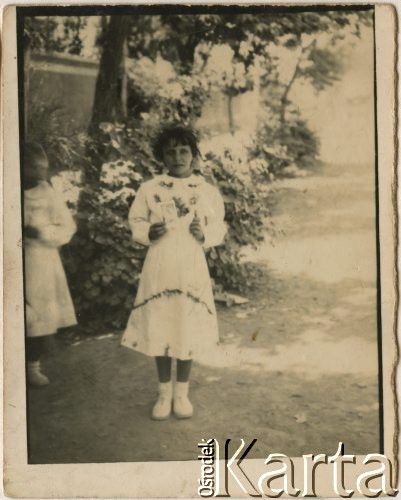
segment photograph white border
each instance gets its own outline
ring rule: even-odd
[[[200,465],[199,461],[95,464],[27,465],[26,409],[22,269],[21,207],[18,128],[18,85],[16,39],[16,9],[12,6],[5,8],[3,22],[3,61],[2,82],[3,138],[4,284],[4,482],[6,495],[26,498],[89,497],[196,497]],[[396,425],[394,371],[397,363],[396,338],[397,278],[395,272],[396,253],[395,168],[396,153],[394,140],[396,136],[395,95],[395,14],[392,6],[376,5],[376,42],[378,151],[381,269],[384,427],[384,453],[395,463]],[[329,468],[327,477],[318,476],[317,490],[321,496],[333,496]],[[265,471],[264,460],[249,460],[244,469],[255,477]],[[296,471],[301,469],[299,459],[294,461]],[[351,470],[357,474],[366,469],[356,467]],[[232,495],[245,496],[234,489]],[[281,450],[265,450],[267,454]],[[194,443],[194,457],[197,451]]]

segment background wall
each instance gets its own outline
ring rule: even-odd
[[[65,116],[65,128],[74,128],[78,130],[86,129],[89,122],[92,108],[95,86],[98,70],[97,62],[86,60],[81,57],[61,54],[53,55],[33,53],[31,58],[30,85],[31,102],[43,102],[48,104],[52,103],[59,108],[61,113]]]

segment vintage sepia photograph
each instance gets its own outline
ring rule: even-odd
[[[223,450],[225,441],[254,443],[247,459],[265,459],[270,452],[298,458],[305,454],[335,454],[340,442],[354,456],[385,452],[382,263],[378,135],[375,6],[355,5],[264,6],[240,5],[22,6],[15,8],[18,82],[18,161],[12,168],[19,171],[21,252],[25,362],[19,374],[26,386],[26,464],[83,464],[197,461],[199,441],[215,438]],[[386,313],[388,341],[392,339],[393,316]]]

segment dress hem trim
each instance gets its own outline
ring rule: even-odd
[[[189,292],[184,292],[179,289],[167,289],[155,294],[146,299],[139,303],[133,306],[133,310],[137,309],[144,306],[150,302],[157,299],[167,296],[168,297],[172,295],[184,295],[186,296],[195,302],[204,306],[210,315],[214,315],[213,311],[208,307],[207,303],[203,301],[198,297]]]

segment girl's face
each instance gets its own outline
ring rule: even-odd
[[[172,141],[163,148],[163,161],[169,171],[170,175],[177,177],[189,177],[192,173],[192,163],[193,157],[191,149],[189,145],[178,144]]]
[[[41,181],[46,181],[48,174],[48,162],[47,158],[38,157],[32,159],[24,171],[23,181],[26,188],[34,187]]]

